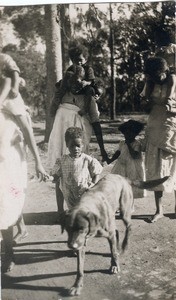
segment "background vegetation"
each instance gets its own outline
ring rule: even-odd
[[[104,80],[106,89],[106,94],[103,101],[100,106],[100,111],[110,116],[113,103],[113,98],[115,95],[115,102],[114,107],[116,113],[141,111],[139,95],[144,83],[143,74],[143,68],[145,59],[155,51],[155,43],[153,33],[155,27],[160,26],[164,27],[173,32],[173,43],[175,36],[175,5],[174,1],[167,2],[153,2],[97,4],[59,4],[52,7],[56,12],[54,19],[56,25],[55,30],[61,33],[59,41],[62,55],[62,61],[58,71],[56,71],[55,81],[61,78],[64,71],[69,63],[67,52],[69,45],[75,41],[83,43],[89,50],[91,62],[95,71],[96,76],[100,77]],[[0,43],[11,55],[17,62],[26,81],[26,86],[22,91],[25,102],[30,105],[33,115],[46,115],[47,103],[51,101],[51,96],[47,94],[47,80],[48,68],[46,62],[47,36],[50,32],[46,30],[46,20],[47,12],[52,5],[45,6],[24,6],[0,7]],[[49,84],[54,88],[54,78]],[[52,14],[50,25],[52,27]],[[112,63],[114,68],[112,74]],[[52,50],[49,56],[52,57]],[[114,91],[112,86],[114,81]]]

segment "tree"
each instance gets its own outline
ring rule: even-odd
[[[112,120],[114,120],[116,116],[116,82],[115,78],[114,61],[114,32],[112,16],[112,5],[110,2],[109,6],[110,14],[110,35],[109,42],[110,52],[110,56],[111,74],[111,86],[112,94],[111,92],[112,97],[111,101],[110,116]]]
[[[56,82],[62,78],[62,63],[61,40],[61,35],[60,28],[57,22],[57,5],[52,4],[54,5],[45,5],[45,28],[46,50],[46,61],[47,75],[46,88],[47,92],[46,97],[46,117],[45,138],[44,142],[48,142],[52,124],[52,119],[50,115],[50,106],[52,99]]]

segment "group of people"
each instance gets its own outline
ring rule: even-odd
[[[114,155],[110,158],[105,150],[97,103],[104,92],[103,81],[95,77],[94,70],[88,63],[88,50],[82,46],[76,46],[70,49],[69,53],[72,64],[67,70],[62,80],[56,84],[55,92],[51,106],[51,114],[53,118],[53,123],[48,146],[48,165],[50,174],[55,185],[58,210],[58,220],[64,210],[64,202],[69,210],[77,204],[82,194],[92,187],[98,181],[103,169],[101,162],[89,155],[89,145],[93,129],[96,136],[102,158],[108,164],[113,164],[111,172],[131,179],[150,180],[166,176],[170,176],[166,182],[154,189],[156,212],[151,221],[155,222],[163,216],[162,201],[163,191],[169,192],[176,191],[176,114],[175,110],[176,104],[175,96],[176,90],[176,80],[173,59],[173,46],[167,40],[167,45],[163,45],[162,51],[158,52],[155,56],[148,59],[145,64],[146,83],[142,95],[142,102],[149,105],[151,109],[145,131],[144,138],[140,139],[138,135],[144,128],[144,124],[134,120],[130,120],[120,125],[118,129],[124,136],[124,140],[120,144]],[[17,236],[25,236],[26,232],[22,214],[25,197],[27,179],[26,146],[28,145],[34,157],[37,177],[45,181],[50,178],[42,166],[32,130],[30,117],[19,91],[21,79],[19,75],[20,71],[16,64],[8,54],[0,53],[0,116],[1,120],[0,133],[0,175],[1,179],[0,186],[0,228],[5,247],[5,261],[4,270],[9,271],[14,267],[13,246],[14,241],[13,228],[17,224],[19,231]],[[134,198],[145,196],[144,192],[134,188]]]

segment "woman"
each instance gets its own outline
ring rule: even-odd
[[[166,60],[159,57],[148,58],[145,67],[145,73],[149,79],[153,81],[154,85],[150,100],[152,107],[148,120],[146,131],[146,179],[150,180],[163,177],[169,174],[170,178],[165,183],[153,189],[154,191],[156,207],[156,213],[150,222],[154,222],[163,217],[162,199],[163,191],[169,192],[175,191],[175,199],[176,197],[176,153],[171,149],[176,148],[176,140],[175,142],[175,146],[168,149],[163,148],[163,141],[168,144],[170,136],[175,129],[176,119],[176,114],[167,110],[167,106],[169,99],[175,99],[176,93],[176,76],[170,73]],[[165,137],[162,136],[165,132]],[[165,130],[167,124],[167,131]]]
[[[52,169],[57,159],[62,157],[64,154],[68,154],[68,150],[66,146],[65,139],[65,134],[66,130],[70,127],[78,127],[83,130],[84,138],[84,147],[83,152],[88,154],[89,150],[89,145],[92,133],[92,128],[94,130],[103,160],[107,161],[108,157],[106,152],[104,148],[101,126],[99,120],[99,113],[98,108],[96,102],[100,97],[102,95],[103,91],[101,84],[97,88],[95,97],[96,101],[90,101],[89,109],[89,113],[82,115],[79,114],[79,111],[85,111],[85,103],[83,95],[74,95],[70,92],[66,92],[66,93],[62,99],[62,104],[60,104],[56,114],[52,130],[50,136],[48,148],[48,163],[49,169]],[[63,199],[62,194],[59,187],[56,182],[56,195],[58,208],[58,212],[62,213],[64,209],[63,206]]]
[[[14,265],[13,245],[13,227],[21,217],[24,204],[26,190],[27,178],[26,149],[26,144],[28,145],[34,157],[37,176],[43,181],[47,176],[41,163],[34,137],[31,125],[29,121],[25,106],[20,94],[15,98],[2,100],[1,95],[1,91],[3,94],[4,83],[1,77],[0,94],[0,118],[1,122],[0,131],[0,206],[0,229],[2,237],[4,241],[5,251],[5,263],[3,266],[3,271],[6,272],[11,271]],[[9,84],[9,91],[11,88],[11,81],[10,77],[5,79],[6,88]]]

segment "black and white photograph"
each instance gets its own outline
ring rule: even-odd
[[[0,5],[0,245],[1,249],[0,262],[0,300],[170,300],[176,299],[176,83],[176,48],[175,1],[148,1],[94,2],[30,0],[21,1],[1,0]]]

